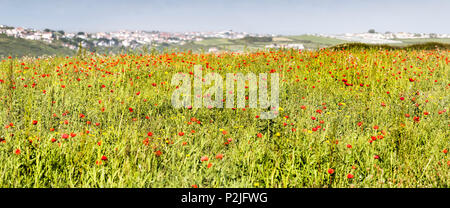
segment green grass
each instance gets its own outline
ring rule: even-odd
[[[386,187],[450,187],[450,159],[446,150],[450,149],[448,75],[449,71],[448,50],[384,50],[351,48],[347,50],[298,51],[292,50],[260,51],[256,53],[234,54],[158,53],[103,56],[59,57],[40,59],[7,59],[0,62],[0,176],[0,187],[190,187],[195,184],[201,187]],[[177,87],[170,84],[173,75],[183,71],[188,77],[197,63],[204,67],[203,75],[213,72],[225,77],[226,73],[266,73],[275,69],[280,75],[280,103],[279,116],[271,120],[257,119],[260,109],[176,109],[171,104],[171,95]],[[208,161],[200,161],[206,156]]]
[[[403,42],[405,44],[414,44],[421,43],[432,42],[436,42],[450,44],[450,38],[422,38],[418,39],[396,39],[394,40],[399,40]]]
[[[29,40],[18,38],[10,37],[0,33],[0,57],[14,56],[15,57],[30,56],[35,57],[45,55],[73,55],[74,51],[68,48],[61,46],[53,44],[49,44],[41,41]]]
[[[287,38],[291,39],[298,42],[303,43],[307,46],[313,48],[322,48],[331,46],[344,43],[347,43],[348,41],[332,38],[320,37],[308,35],[302,35],[298,36],[287,36]]]
[[[424,43],[406,44],[399,45],[385,44],[377,44],[355,43],[347,43],[336,45],[328,48],[331,49],[335,50],[348,49],[368,49],[389,50],[396,50],[400,49],[413,50],[432,50],[436,49],[445,50],[450,50],[450,44],[438,42],[422,42]]]

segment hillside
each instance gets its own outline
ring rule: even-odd
[[[252,38],[232,39],[214,38],[210,38],[200,41],[196,42],[192,42],[184,45],[172,45],[168,46],[169,49],[184,50],[200,51],[202,50],[207,51],[211,48],[216,48],[220,50],[240,51],[245,50],[264,49],[266,46],[274,44],[278,45],[293,44],[303,44],[305,48],[311,49],[315,49],[322,48],[344,43],[348,41],[331,38],[319,37],[308,35],[300,35],[298,36],[285,36],[269,38]]]
[[[72,55],[76,52],[66,47],[54,44],[49,44],[42,41],[28,40],[20,38],[16,38],[7,36],[3,34],[0,34],[0,57],[13,56],[21,57],[22,56],[30,56],[53,55]]]
[[[165,51],[170,50],[181,51],[208,52],[211,48],[220,51],[252,51],[266,48],[266,46],[281,46],[291,44],[302,44],[305,49],[315,49],[331,47],[338,45],[349,43],[349,41],[332,38],[314,36],[312,35],[298,35],[296,36],[264,37],[247,37],[240,39],[214,38],[207,38],[201,41],[192,41],[182,45],[165,43],[151,46],[160,51]],[[20,38],[9,37],[0,33],[0,57],[14,56],[18,57],[27,56],[56,55],[74,55],[76,51],[60,45],[60,41],[51,44],[41,41],[28,40]],[[403,43],[388,44],[389,47],[405,47],[417,44],[432,42],[442,43],[446,44],[450,43],[450,39],[446,38],[434,39],[426,38],[428,39],[397,39]],[[126,53],[131,49],[123,46],[110,47],[90,46],[86,49],[90,51],[95,51],[102,54],[109,54]],[[142,47],[138,47],[136,51],[144,51]],[[147,51],[152,49],[147,48]]]

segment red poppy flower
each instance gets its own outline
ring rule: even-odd
[[[162,155],[162,152],[159,150],[158,149],[155,153],[155,155],[159,157],[160,156]]]
[[[207,161],[210,159],[206,156],[202,156],[201,158],[201,162],[206,161]]]
[[[331,168],[327,170],[329,171],[328,172],[330,175],[334,173],[335,171],[335,170]]]

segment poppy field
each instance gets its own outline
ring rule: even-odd
[[[130,53],[117,55],[87,54],[70,57],[13,58],[7,56],[0,63],[0,187],[155,187],[206,188],[232,187],[271,188],[313,187],[317,188],[336,187],[390,187],[394,188],[415,187],[450,187],[450,161],[449,82],[450,63],[448,50],[420,50],[404,49],[386,50],[353,48],[338,50],[324,49],[313,51],[290,50],[258,51],[246,53],[208,53],[174,52]],[[171,95],[177,87],[171,84],[172,76],[181,72],[191,76],[195,65],[201,65],[205,73],[220,73],[224,78],[226,73],[279,73],[279,115],[273,119],[261,119],[258,114],[265,109],[247,108],[174,108],[171,104]]]

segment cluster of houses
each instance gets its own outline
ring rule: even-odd
[[[13,27],[4,25],[0,25],[0,34],[5,34],[9,36],[31,40],[39,40],[51,43],[59,39],[62,45],[74,49],[80,44],[83,46],[89,45],[106,47],[121,46],[135,48],[144,45],[154,46],[161,45],[174,44],[183,45],[190,42],[201,41],[208,38],[240,39],[248,36],[257,37],[276,37],[277,35],[270,34],[268,35],[254,34],[243,32],[237,32],[230,30],[214,32],[171,32],[149,31],[125,31],[88,33],[84,32],[74,32],[55,31],[48,29],[42,31],[33,29],[27,29],[20,27]],[[420,33],[409,33],[401,32],[393,33],[389,32],[383,33],[378,33],[374,31],[370,31],[365,33],[349,33],[332,35],[328,34],[308,34],[315,36],[333,38],[355,42],[383,44],[396,43],[402,43],[402,39],[431,38],[450,38],[450,34]],[[267,48],[285,48],[304,49],[303,44],[298,44],[294,43],[288,44],[279,44],[273,43],[264,47]],[[218,48],[210,48],[208,52],[217,52]]]
[[[390,32],[381,33],[371,32],[367,32],[365,33],[348,33],[332,35],[328,34],[309,34],[311,35],[323,37],[334,38],[353,42],[357,42],[377,44],[402,43],[401,39],[410,39],[433,38],[450,38],[450,34],[423,33],[414,33],[398,32],[394,33]]]
[[[72,33],[74,32],[55,31],[47,29],[43,31],[32,29],[27,29],[20,27],[13,27],[2,25],[0,25],[0,34],[5,34],[13,37],[34,40],[39,40],[51,43],[56,40],[78,40],[78,42],[85,42],[89,41],[96,46],[112,47],[113,46],[137,47],[142,45],[167,44],[176,44],[183,45],[189,42],[203,40],[207,38],[215,38],[238,39],[248,36],[263,37],[272,35],[253,34],[244,32],[237,32],[230,30],[214,32],[176,32],[144,31],[129,31],[125,30],[113,32],[102,32],[92,33],[80,32]],[[64,45],[73,49],[78,46],[75,44]]]

